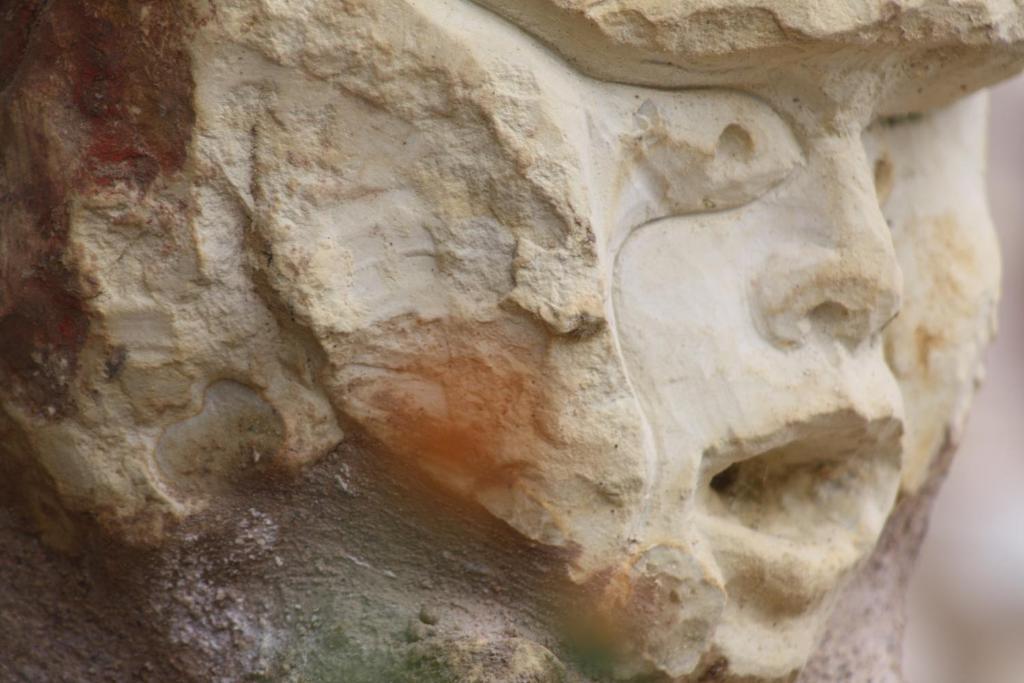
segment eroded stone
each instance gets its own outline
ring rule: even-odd
[[[984,96],[969,95],[1024,63],[1024,9],[996,2],[767,2],[352,0],[337,3],[219,0],[157,7],[143,2],[20,3],[11,50],[16,66],[0,71],[3,143],[0,342],[5,467],[51,545],[77,552],[91,520],[111,539],[155,549],[183,540],[175,528],[230,518],[270,480],[312,487],[306,472],[342,442],[361,436],[409,478],[423,473],[453,501],[473,501],[522,537],[558,552],[572,605],[566,622],[595,624],[601,666],[575,661],[557,619],[535,617],[529,599],[443,634],[398,632],[395,639],[459,680],[562,680],[562,676],[760,681],[791,680],[814,651],[839,591],[871,552],[899,496],[916,496],[938,453],[960,431],[989,338],[998,291],[998,255],[983,196]],[[335,561],[359,568],[369,599],[388,605],[387,580],[413,596],[405,576],[346,547],[346,533],[388,549],[401,526],[380,509],[380,535],[341,515],[278,548],[276,536],[242,559],[221,548],[227,566],[271,561],[286,580],[305,543],[324,543]],[[203,624],[234,623],[268,658],[332,675],[338,659],[381,650],[382,623],[339,621],[344,645],[321,661],[281,635],[294,616],[282,606],[238,617],[206,591],[200,597]],[[486,563],[459,557],[460,541],[445,535],[466,577],[441,589],[453,601],[473,596]],[[339,468],[312,516],[339,495],[351,506],[371,487]],[[343,580],[326,571],[310,584],[329,595]],[[552,641],[500,634],[526,624]],[[210,658],[225,643],[211,636],[200,643]],[[173,633],[190,634],[188,617],[177,616]]]

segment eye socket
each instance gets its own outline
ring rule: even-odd
[[[925,117],[921,112],[892,117],[877,118],[864,130],[861,139],[868,162],[871,165],[878,204],[884,207],[891,197],[895,187],[897,175],[892,151],[895,140],[914,128]]]
[[[923,119],[925,113],[919,112],[910,112],[904,114],[888,116],[877,119],[873,126],[877,126],[890,128],[910,123],[915,123]]]
[[[724,128],[717,141],[716,157],[737,161],[748,161],[756,151],[752,136],[741,124],[732,123]]]
[[[625,179],[620,192],[619,223],[634,226],[665,217],[734,208],[757,199],[784,180],[803,160],[802,151],[789,127],[777,113],[764,103],[752,97],[729,91],[695,91],[651,94],[633,110],[634,127],[624,137],[622,147],[628,151],[621,161],[617,177]]]
[[[891,194],[894,182],[893,173],[894,171],[892,163],[887,155],[883,155],[876,160],[874,166],[874,180],[877,197],[879,205],[884,205]]]

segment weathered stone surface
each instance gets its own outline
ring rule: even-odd
[[[3,494],[26,510],[50,547],[86,558],[107,552],[142,563],[128,578],[98,571],[95,586],[122,586],[154,626],[139,638],[176,644],[159,670],[202,680],[260,675],[275,680],[395,680],[421,665],[456,680],[792,680],[820,644],[831,609],[873,549],[900,496],[909,511],[942,449],[957,439],[994,325],[999,258],[984,199],[984,96],[969,94],[1024,65],[1024,8],[1014,2],[838,2],[483,0],[88,2],[1,6],[0,125],[0,355]],[[523,567],[480,532],[500,519]],[[917,531],[883,545],[909,567]],[[822,680],[844,680],[825,652],[814,665]],[[432,594],[446,607],[408,625]],[[437,506],[403,507],[402,486]],[[830,632],[826,649],[861,651]],[[545,594],[501,595],[503,582]],[[271,599],[260,582],[282,587]]]

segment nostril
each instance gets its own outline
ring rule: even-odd
[[[826,301],[812,308],[807,314],[807,318],[810,328],[843,343],[851,350],[871,335],[871,312],[864,310],[853,310],[842,304],[835,301]]]
[[[750,300],[755,323],[766,340],[783,349],[797,348],[813,339],[839,341],[851,350],[872,341],[899,307],[900,274],[895,265],[883,260],[884,255],[836,251],[819,255],[811,252],[808,264],[793,265],[794,257],[784,262],[781,257],[773,257],[751,282]]]
[[[765,316],[766,330],[775,344],[787,348],[799,346],[812,337],[836,339],[852,349],[871,336],[872,312],[858,307],[850,307],[830,297],[823,301],[818,297],[808,297],[812,300],[807,302],[786,302],[775,310],[767,306],[761,309]]]
[[[808,314],[808,318],[813,325],[819,327],[831,330],[839,329],[848,325],[852,315],[850,310],[845,306],[839,303],[830,301],[822,303],[814,307]]]

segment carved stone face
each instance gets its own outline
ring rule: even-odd
[[[696,24],[663,3],[486,2],[408,0],[376,3],[224,3],[191,42],[196,111],[187,193],[188,229],[161,235],[146,227],[149,216],[174,213],[173,202],[151,197],[131,205],[89,196],[76,207],[70,234],[82,269],[93,277],[94,340],[80,360],[81,375],[105,401],[80,402],[77,415],[48,422],[9,410],[73,508],[104,508],[114,525],[199,509],[254,459],[295,465],[313,460],[353,426],[536,541],[571,550],[573,579],[598,591],[597,615],[616,620],[625,653],[619,674],[687,675],[718,656],[738,675],[782,677],[807,660],[836,590],[876,541],[901,484],[916,487],[950,425],[959,425],[991,321],[999,273],[982,187],[984,101],[975,98],[947,107],[946,79],[973,90],[1001,74],[1007,58],[941,41],[889,49],[847,38],[851,26],[884,37],[904,18],[841,13],[805,30],[806,45],[759,32],[740,2],[717,7]],[[691,37],[719,35],[715,17],[732,17],[730,49]],[[125,262],[116,235],[136,233],[144,251]],[[812,22],[788,2],[775,22]],[[954,18],[911,18],[953,31]],[[98,471],[72,471],[82,458],[98,463]],[[649,33],[633,31],[636,17],[648,19]]]

